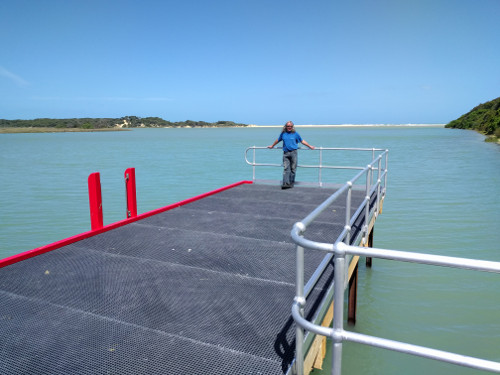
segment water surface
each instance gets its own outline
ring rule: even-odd
[[[278,135],[278,128],[220,128],[216,129],[139,129],[128,132],[16,134],[0,134],[0,164],[2,175],[0,182],[0,259],[89,230],[90,226],[87,187],[88,174],[100,171],[103,197],[104,223],[108,224],[125,218],[125,193],[123,174],[126,168],[136,167],[138,212],[144,212],[239,181],[252,178],[252,170],[244,161],[244,150],[249,146],[268,146]],[[351,128],[297,128],[302,137],[315,146],[332,147],[373,147],[389,149],[389,173],[387,197],[375,228],[375,247],[500,261],[500,250],[497,238],[500,226],[500,146],[483,142],[483,136],[471,131],[436,128],[401,127]],[[374,260],[373,269],[360,268],[357,325],[350,329],[369,334],[493,360],[500,362],[500,275]],[[345,374],[472,374],[476,371],[353,344],[345,344],[343,364]],[[281,170],[268,167],[258,172],[257,178],[280,179]],[[313,171],[299,170],[298,179],[316,179]],[[268,150],[271,160],[280,164],[280,150]],[[307,163],[314,154],[306,150],[298,156],[303,163]],[[348,180],[339,172],[328,178]],[[334,156],[332,162],[346,163],[345,158]]]

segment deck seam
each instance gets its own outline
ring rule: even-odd
[[[235,197],[215,196],[211,196],[210,199],[215,200],[235,201],[236,200],[240,201],[249,202],[247,201],[266,202],[275,204],[277,203],[281,203],[289,205],[303,205],[301,206],[307,205],[316,207],[319,205],[316,203],[302,202],[300,203],[281,201],[270,199],[259,199],[258,197],[254,198],[254,197],[249,198],[243,197]],[[331,204],[332,207],[344,207],[344,204]],[[331,195],[323,199],[320,204],[329,199],[332,194]],[[360,202],[362,202],[363,198],[359,198]],[[181,207],[187,207],[187,205]]]
[[[162,228],[166,230],[170,229],[188,232],[195,233],[211,234],[213,235],[229,237],[233,238],[237,238],[253,240],[257,241],[268,242],[283,244],[287,244],[294,245],[293,241],[288,242],[286,241],[282,241],[267,239],[263,239],[252,237],[243,236],[231,234],[223,233],[219,233],[207,231],[201,231],[192,229],[188,229],[176,227],[168,227],[157,225],[151,224],[147,224],[135,222],[130,225],[136,225],[153,228]]]
[[[278,219],[284,221],[290,220],[290,219],[278,216],[258,215],[254,214],[242,213],[239,212],[237,213],[225,211],[210,210],[191,208],[185,207],[187,206],[176,207],[185,211],[192,211],[208,213],[208,214],[213,213],[223,212],[229,214],[234,214],[240,216],[246,216],[254,218],[274,219]],[[321,224],[334,225],[343,225],[344,223],[343,221],[333,222],[328,222],[319,220],[315,220],[315,223]],[[299,222],[301,220],[295,220],[295,222]],[[161,227],[162,226],[154,225],[157,227]],[[173,210],[168,212],[174,212]],[[137,222],[131,224],[137,224]],[[313,210],[312,211],[307,214],[310,214]],[[290,227],[290,232],[292,229]],[[208,233],[213,233],[212,231]]]
[[[237,276],[246,279],[260,281],[280,285],[290,286],[295,287],[295,284],[286,282],[260,278],[244,275],[237,273],[232,273],[213,270],[206,268],[204,268],[187,265],[180,263],[175,263],[156,259],[136,257],[128,255],[118,254],[105,251],[97,250],[87,247],[79,247],[75,245],[78,248],[87,251],[93,252],[97,254],[105,254],[111,257],[116,258],[122,258],[142,260],[145,262],[150,262],[164,264],[168,264],[183,267],[190,269],[200,270],[205,271],[216,274],[232,276]]]

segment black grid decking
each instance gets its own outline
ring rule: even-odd
[[[291,241],[290,232],[294,223],[304,217],[334,192],[328,189],[303,187],[282,191],[278,186],[253,184],[239,186],[188,204],[0,269],[0,374],[284,374],[294,357],[294,325],[290,313],[295,291],[295,246]],[[345,212],[341,204],[332,207],[307,229],[307,237],[325,242],[333,242],[343,229]],[[312,314],[316,303],[334,276],[331,265],[310,297],[306,314]],[[309,251],[306,255],[306,277],[310,276],[325,254]],[[364,194],[353,191],[353,206],[359,206]]]

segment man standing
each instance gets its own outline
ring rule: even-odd
[[[283,163],[284,167],[283,176],[282,189],[292,188],[294,186],[296,170],[298,159],[297,151],[299,142],[312,149],[316,148],[310,145],[304,140],[301,137],[295,130],[294,125],[292,121],[288,121],[285,125],[278,139],[271,145],[267,148],[272,148],[279,142],[283,141]]]

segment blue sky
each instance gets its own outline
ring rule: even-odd
[[[223,0],[146,0],[136,1],[84,0],[1,0],[0,5],[0,118],[13,119],[88,117],[157,116],[171,121],[196,120],[210,121],[229,120],[251,124],[281,124],[290,119],[297,124],[430,123],[446,123],[467,112],[475,106],[500,96],[500,0]]]

